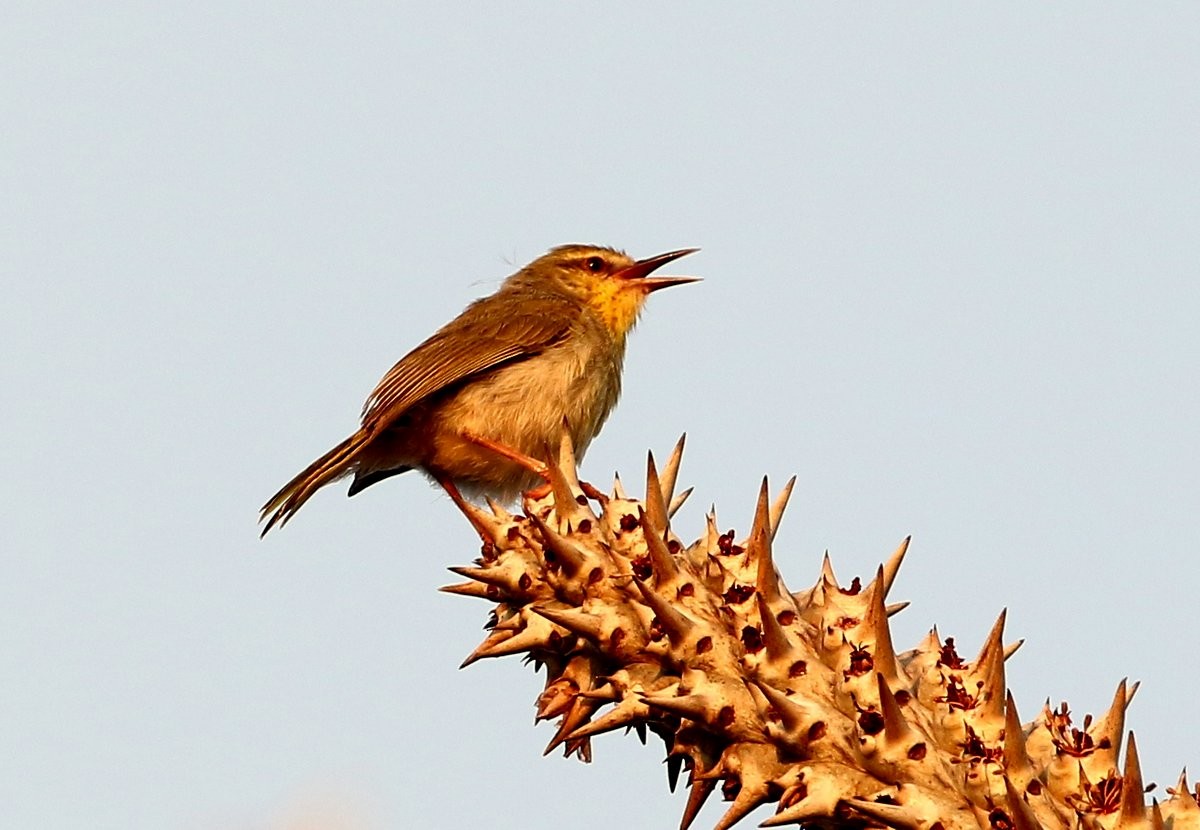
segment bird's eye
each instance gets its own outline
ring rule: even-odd
[[[604,260],[601,257],[593,256],[586,259],[584,264],[587,269],[588,270],[594,273],[604,270],[605,264]]]

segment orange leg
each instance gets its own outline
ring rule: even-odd
[[[466,440],[491,451],[502,457],[506,458],[534,473],[546,481],[547,483],[527,491],[528,495],[535,499],[540,499],[550,492],[551,486],[546,463],[501,443],[464,431],[463,436]]]
[[[546,474],[546,464],[541,460],[534,458],[506,445],[469,432],[461,433],[465,439],[510,460],[544,478]]]
[[[493,542],[492,529],[484,519],[483,515],[479,508],[469,502],[461,493],[451,478],[434,471],[428,471],[448,495],[462,513],[466,516],[485,544]]]

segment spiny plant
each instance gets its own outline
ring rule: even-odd
[[[1106,714],[1075,723],[1067,706],[1046,707],[1025,725],[1005,684],[1005,660],[1021,645],[1003,643],[1004,612],[973,659],[964,661],[951,638],[942,641],[935,629],[911,650],[895,651],[888,620],[908,603],[888,604],[888,595],[909,545],[906,538],[865,587],[857,579],[842,587],[827,556],[815,585],[793,593],[775,569],[771,546],[795,479],[772,501],[764,478],[752,527],[745,540],[720,530],[712,511],[700,539],[684,546],[669,521],[691,492],[674,493],[684,440],[680,440],[660,476],[650,455],[644,500],[630,499],[618,481],[609,495],[579,480],[572,448],[564,437],[557,459],[547,463],[548,493],[527,497],[520,515],[489,501],[488,510],[465,504],[466,515],[484,542],[474,566],[451,569],[467,580],[442,590],[493,602],[487,636],[463,663],[518,653],[547,673],[537,704],[538,720],[559,720],[549,747],[589,761],[592,737],[617,729],[655,735],[665,743],[669,786],[673,791],[684,771],[689,793],[680,827],[686,830],[717,788],[730,804],[715,828],[729,829],[762,803],[775,803],[778,810],[761,825],[913,830],[1117,828],[1200,829],[1200,786],[1191,791],[1184,773],[1163,802],[1146,802],[1134,736],[1125,732],[1125,713],[1138,687],[1122,681]]]

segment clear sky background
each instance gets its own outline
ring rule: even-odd
[[[934,623],[972,657],[1000,608],[1009,608],[1009,639],[1028,638],[1008,670],[1023,721],[1049,697],[1081,715],[1104,710],[1122,676],[1144,681],[1130,712],[1147,777],[1165,788],[1187,762],[1200,773],[1197,582],[1200,575],[1200,252],[1200,7],[1192,3],[869,6],[817,4],[469,4],[17,3],[6,4],[0,31],[0,388],[0,550],[0,822],[5,828],[370,829],[409,827],[675,827],[685,798],[667,793],[661,748],[614,735],[597,739],[592,766],[540,755],[553,727],[530,724],[541,679],[512,659],[456,669],[481,636],[485,604],[436,592],[479,547],[448,499],[411,474],[346,500],[341,487],[320,493],[285,530],[259,542],[256,508],[290,476],[353,429],[362,399],[394,360],[521,264],[560,242],[597,242],[643,256],[690,245],[704,250],[670,267],[706,280],[654,296],[630,345],[624,399],[583,464],[586,478],[642,485],[645,450],[663,453],[687,430],[682,482],[698,489],[674,526],[693,539],[711,502],[725,527],[747,530],[760,475],[800,477],[776,550],[793,590],[813,582],[827,548],[843,581],[869,575],[907,533],[915,540],[893,594],[914,604],[895,620],[897,646],[911,648]],[[724,808],[713,800],[695,826],[711,827]]]

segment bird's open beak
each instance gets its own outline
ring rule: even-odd
[[[685,276],[665,276],[651,277],[647,276],[665,264],[699,250],[698,248],[688,248],[669,252],[635,262],[634,264],[614,274],[615,279],[635,281],[638,287],[648,292],[675,285],[699,281],[699,277]]]

